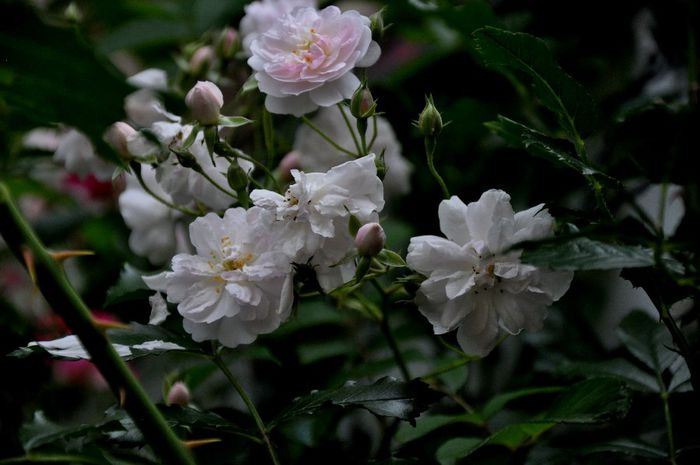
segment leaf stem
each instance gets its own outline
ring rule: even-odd
[[[23,218],[12,201],[9,189],[0,181],[0,230],[8,246],[18,259],[23,262],[23,249],[28,248],[34,256],[36,283],[50,305],[65,321],[68,326],[78,337],[90,356],[92,361],[106,380],[117,399],[121,399],[123,406],[156,454],[161,457],[165,463],[181,465],[194,465],[193,459],[180,440],[170,428],[165,420],[106,337],[94,324],[90,311],[70,284],[60,265],[53,259],[27,222]]]
[[[249,412],[253,418],[261,434],[263,440],[267,448],[273,464],[276,465],[280,465],[279,459],[277,457],[273,446],[270,440],[267,429],[258,412],[254,404],[242,386],[230,371],[218,352],[213,356],[213,360],[237,392],[245,404]]]
[[[343,106],[342,102],[338,102],[337,106],[349,132],[352,138],[354,144],[359,154],[360,153],[365,154],[356,136],[353,128]]]
[[[424,137],[424,144],[428,167],[431,174],[436,180],[440,186],[442,190],[443,195],[445,199],[449,199],[450,195],[449,191],[443,179],[437,171],[434,165],[434,154],[437,144],[436,138]]]
[[[336,149],[348,155],[354,159],[358,157],[358,155],[344,148],[334,141],[319,128],[313,123],[305,116],[302,116],[301,118],[303,122],[318,134],[327,142],[333,146]]]
[[[140,165],[136,167],[132,165],[132,168],[136,176],[139,183],[146,193],[150,195],[159,202],[166,206],[170,208],[181,212],[188,215],[195,216],[199,216],[200,212],[184,207],[179,206],[172,203],[166,200],[160,196],[156,194],[148,187],[143,179],[140,169]]]

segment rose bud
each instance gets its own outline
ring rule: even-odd
[[[166,403],[168,405],[178,405],[183,407],[188,405],[190,401],[190,393],[185,383],[179,381],[174,383],[170,389],[167,396]]]
[[[370,257],[379,254],[384,247],[386,239],[386,235],[380,224],[372,222],[374,223],[368,223],[360,227],[355,238],[355,244],[358,250],[358,253],[362,256]]]
[[[239,47],[238,34],[235,29],[228,27],[221,32],[216,47],[219,56],[225,59],[232,59]]]
[[[377,104],[368,88],[362,85],[355,92],[352,97],[350,107],[352,116],[353,115],[356,119],[367,118],[374,116]]]
[[[200,76],[205,74],[211,66],[215,57],[215,50],[210,46],[203,46],[196,50],[192,55],[189,62],[190,70],[191,74],[195,76]]]
[[[433,137],[438,135],[444,127],[441,115],[434,104],[432,96],[426,96],[426,104],[420,115],[416,125],[424,137]]]
[[[105,141],[109,144],[123,157],[128,158],[130,155],[127,146],[128,138],[137,133],[136,130],[126,123],[119,121],[111,125],[106,132],[104,137]]]
[[[217,124],[224,101],[222,92],[215,84],[209,81],[198,81],[196,85],[187,93],[185,100],[186,105],[190,110],[192,115],[197,121],[203,125],[213,125]]]

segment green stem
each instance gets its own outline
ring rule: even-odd
[[[201,214],[198,212],[190,209],[176,205],[168,201],[154,193],[146,184],[142,177],[140,170],[140,165],[137,167],[132,164],[132,169],[136,176],[139,183],[145,192],[150,195],[159,202],[172,209],[174,209],[188,215],[194,216],[198,216]]]
[[[362,149],[353,129],[352,125],[345,111],[342,102],[337,104],[337,105],[348,130],[351,136],[358,153],[362,153]]]
[[[237,198],[237,195],[231,192],[219,184],[212,178],[202,169],[197,171],[200,174],[220,191],[229,196],[233,198]]]
[[[446,366],[439,368],[428,373],[422,376],[421,375],[421,379],[429,379],[448,372],[461,367],[470,363],[475,359],[469,358],[463,358],[454,361]]]
[[[371,151],[374,144],[377,138],[378,134],[378,128],[377,117],[376,115],[372,117],[373,123],[373,132],[372,137],[367,148],[369,152],[370,151]]]
[[[350,151],[344,148],[338,144],[334,141],[319,128],[313,123],[305,116],[302,116],[301,118],[303,122],[323,138],[327,142],[333,146],[336,149],[348,155],[353,158],[357,158],[357,154]]]
[[[612,213],[609,209],[604,195],[602,186],[598,180],[596,179],[594,175],[585,175],[590,187],[593,191],[597,206],[606,216],[610,220],[615,219]],[[575,143],[575,151],[580,160],[587,164],[589,163],[585,142],[576,132]],[[572,122],[572,128],[574,127]]]
[[[676,459],[675,444],[673,430],[672,419],[668,399],[668,391],[667,393],[664,386],[660,395],[663,405],[666,431],[669,451],[669,460],[672,465],[676,465]],[[664,381],[659,381],[662,383]]]
[[[387,295],[383,287],[376,279],[373,279],[369,282],[381,293],[382,298],[380,328],[392,352],[394,358],[405,381],[411,380],[411,376],[405,361],[389,325],[388,319],[388,315],[385,309],[388,303]]]
[[[85,464],[101,465],[105,463],[97,459],[85,456],[64,454],[28,454],[24,456],[4,459],[0,459],[0,465],[35,463],[65,463],[74,464],[78,463]]]
[[[194,465],[193,459],[178,437],[174,433],[104,334],[94,325],[90,311],[71,285],[62,269],[51,256],[13,203],[8,188],[0,181],[0,230],[8,246],[19,260],[23,262],[23,251],[27,248],[31,251],[35,264],[36,283],[49,304],[64,320],[70,329],[76,334],[112,390],[116,398],[122,400],[123,406],[156,454],[161,457],[164,463],[183,465]]]
[[[248,155],[241,150],[233,147],[225,141],[220,141],[216,146],[217,152],[224,156],[229,157],[234,159],[239,158],[249,161],[262,170],[265,175],[271,180],[274,185],[275,190],[279,193],[281,193],[281,187],[274,175],[267,167],[267,166],[258,160]]]
[[[437,171],[434,165],[434,154],[437,144],[435,138],[425,137],[424,140],[425,151],[429,170],[432,175],[436,180],[442,189],[443,195],[445,199],[449,199],[450,195],[449,191],[443,179]]]
[[[274,142],[274,135],[272,115],[263,105],[262,113],[262,117],[264,140],[265,145],[267,154],[267,161],[269,162],[273,160],[275,155]]]
[[[214,361],[240,396],[254,420],[261,434],[263,440],[267,448],[273,464],[275,465],[279,465],[280,463],[277,457],[273,446],[270,440],[267,429],[258,412],[254,404],[241,385],[233,375],[226,365],[218,353],[213,358]]]

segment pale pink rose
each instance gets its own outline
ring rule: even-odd
[[[185,102],[195,119],[202,124],[207,125],[212,125],[217,123],[220,115],[220,111],[224,103],[223,95],[220,89],[213,83],[209,81],[200,81],[186,94]]]
[[[252,2],[245,7],[245,15],[241,20],[239,28],[240,32],[243,37],[243,48],[247,55],[250,55],[250,47],[253,41],[257,38],[259,34],[264,33],[274,25],[277,19],[299,7],[317,7],[317,0],[261,0]]]
[[[300,116],[321,107],[327,107],[351,97],[360,84],[359,79],[351,72],[353,68],[370,66],[376,62],[380,54],[379,45],[371,39],[370,19],[354,11],[343,12],[335,6],[330,6],[318,11],[312,8],[298,8],[277,20],[273,27],[260,35],[251,45],[252,56],[247,61],[254,70],[259,89],[266,94],[265,106],[272,113]]]

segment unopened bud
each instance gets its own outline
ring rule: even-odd
[[[294,150],[289,152],[283,157],[278,166],[278,171],[279,175],[282,180],[292,180],[291,170],[301,168],[301,161],[302,157],[300,152]]]
[[[215,84],[209,81],[198,81],[196,85],[187,93],[185,100],[186,105],[190,110],[192,115],[197,121],[203,125],[213,125],[217,124],[224,101],[222,92]]]
[[[183,407],[188,405],[190,401],[190,393],[188,388],[185,383],[179,381],[174,383],[170,389],[167,396],[166,403],[168,405],[178,405]]]
[[[382,38],[385,30],[386,30],[384,23],[384,12],[386,8],[385,7],[373,14],[369,17],[370,21],[370,29],[374,38]]]
[[[189,61],[190,73],[195,76],[202,76],[209,70],[215,58],[215,50],[210,46],[204,46],[197,49],[191,56]]]
[[[432,96],[426,96],[426,103],[424,108],[420,115],[416,125],[423,136],[428,137],[435,137],[442,131],[443,123],[441,115],[434,104]]]
[[[358,119],[366,119],[374,115],[377,105],[369,89],[362,84],[355,92],[352,97],[350,105],[351,114]]]
[[[228,60],[229,59],[233,58],[239,47],[239,39],[237,31],[233,28],[227,27],[221,32],[216,45],[216,50],[220,57]]]
[[[249,178],[246,172],[235,162],[231,163],[227,171],[227,180],[230,187],[237,192],[247,188],[249,182]]]
[[[188,150],[181,151],[177,151],[173,150],[180,165],[186,168],[190,168],[195,170],[199,170],[201,168],[199,164],[193,154]]]
[[[109,144],[124,158],[129,158],[130,154],[128,148],[128,139],[136,134],[136,130],[126,123],[119,121],[121,122],[116,122],[109,127],[104,137],[105,141]]]
[[[355,238],[355,244],[361,256],[371,257],[377,255],[384,247],[386,240],[386,236],[384,231],[380,224],[372,222],[374,223],[368,223],[360,227]]]

